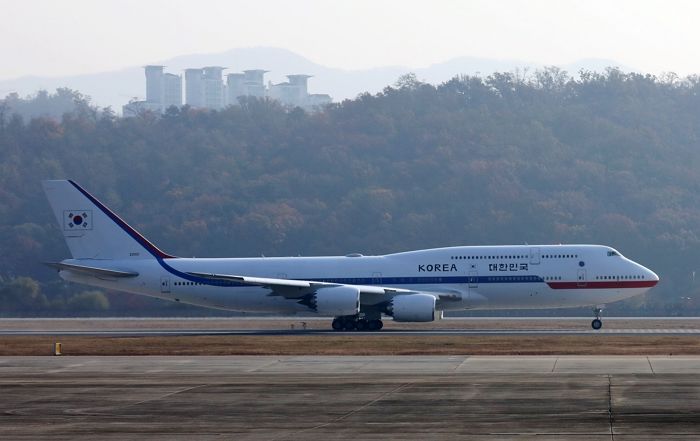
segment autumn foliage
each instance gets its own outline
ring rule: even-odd
[[[377,95],[362,95],[313,113],[285,108],[272,101],[250,99],[220,112],[170,108],[162,117],[150,114],[124,120],[107,111],[80,108],[58,119],[14,117],[6,107],[0,116],[0,271],[5,279],[25,275],[46,284],[57,277],[38,262],[67,257],[67,251],[41,190],[40,179],[71,178],[81,183],[167,252],[185,256],[251,256],[386,253],[419,248],[474,244],[599,243],[610,245],[661,274],[662,283],[646,297],[617,306],[618,311],[658,314],[698,312],[694,271],[700,267],[700,78],[628,74],[612,68],[604,73],[582,72],[574,78],[552,67],[529,75],[501,73],[485,77],[459,77],[438,86],[423,83],[409,75]]]

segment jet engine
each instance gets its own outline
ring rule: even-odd
[[[404,322],[427,322],[434,321],[436,317],[436,298],[428,294],[413,294],[409,295],[398,295],[392,298],[388,311],[395,321]]]
[[[321,315],[328,316],[347,316],[359,314],[360,309],[360,293],[359,288],[344,286],[321,288],[314,293],[304,297],[299,303],[307,306]]]

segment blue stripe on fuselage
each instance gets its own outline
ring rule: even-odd
[[[477,277],[471,276],[433,276],[429,277],[393,277],[371,278],[324,278],[290,279],[288,280],[334,283],[348,285],[389,285],[393,286],[400,285],[441,284],[496,284],[529,283],[544,283],[544,280],[538,276],[481,276]],[[243,283],[209,279],[190,275],[174,269],[159,259],[161,266],[169,272],[184,279],[198,283],[214,286],[237,287],[252,286]]]

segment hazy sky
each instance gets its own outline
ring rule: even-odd
[[[287,48],[323,65],[352,69],[389,65],[420,67],[460,56],[473,56],[500,59],[515,59],[545,64],[564,64],[584,58],[605,58],[649,72],[673,71],[683,75],[700,72],[700,2],[690,1],[507,0],[463,1],[433,0],[370,1],[294,0],[284,1],[176,0],[0,0],[3,16],[0,32],[0,79],[29,75],[51,76],[102,71],[156,62],[174,56],[199,52],[216,52],[238,47],[269,46]]]

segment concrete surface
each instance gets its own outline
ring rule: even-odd
[[[642,328],[638,329],[603,329],[599,330],[587,329],[384,329],[380,331],[335,331],[331,329],[233,329],[229,330],[209,329],[181,329],[173,330],[151,329],[130,329],[126,328],[107,330],[72,330],[50,329],[43,330],[33,329],[0,329],[0,336],[82,336],[113,337],[157,337],[180,336],[226,336],[239,335],[262,336],[293,335],[345,335],[349,336],[361,334],[368,335],[407,336],[516,336],[580,335],[700,335],[700,329],[665,328],[657,329]]]
[[[0,440],[150,439],[243,440],[371,439],[576,440],[700,440],[700,357],[590,357],[578,356],[516,357],[425,356],[417,357],[183,357],[0,357]]]
[[[211,318],[63,318],[59,319],[41,318],[0,318],[0,336],[53,336],[58,335],[124,337],[151,336],[248,335],[332,335],[357,334],[357,332],[341,333],[331,331],[330,318],[258,317]],[[603,330],[593,331],[590,326],[591,318],[560,317],[472,317],[468,318],[450,318],[430,323],[401,323],[385,320],[385,327],[380,334],[387,335],[437,335],[450,336],[495,335],[528,336],[551,335],[700,335],[700,319],[691,317],[678,318],[652,317],[604,318]]]

